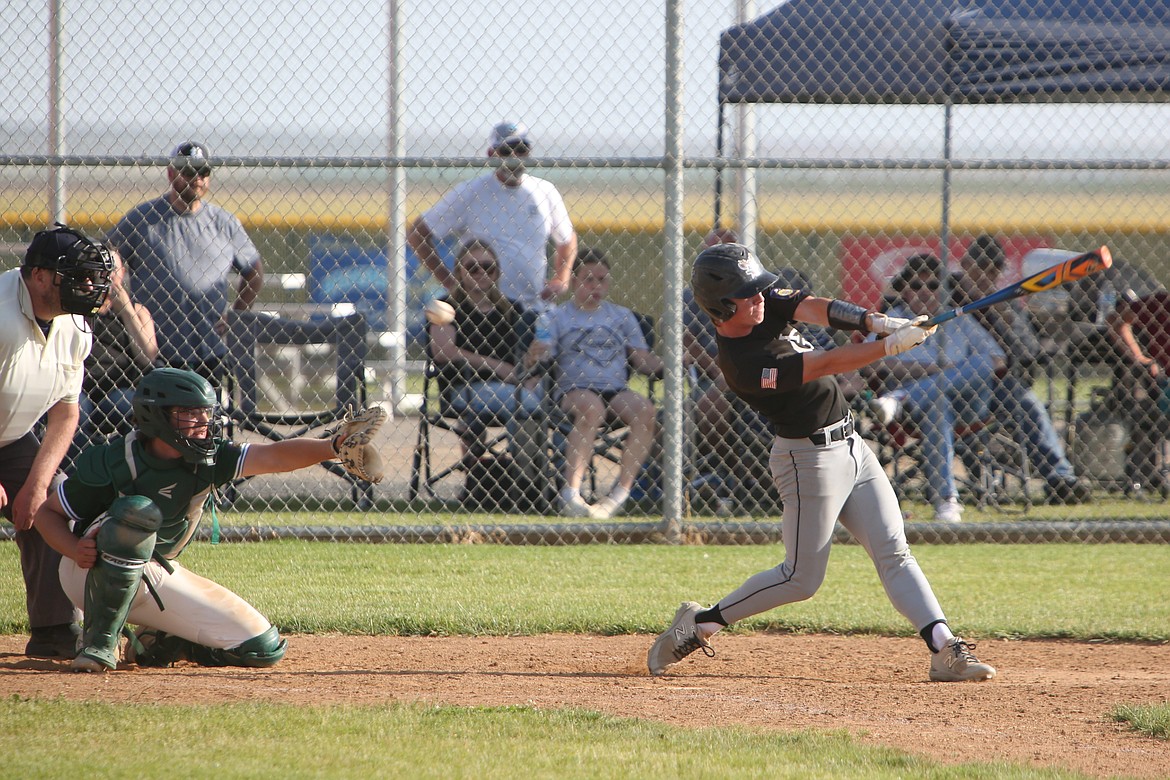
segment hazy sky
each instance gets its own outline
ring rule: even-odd
[[[287,139],[329,136],[340,153],[377,154],[384,152],[388,55],[388,9],[378,0],[185,2],[112,0],[66,1],[66,98],[71,125],[194,126],[194,134],[212,137],[227,129],[253,128]],[[630,150],[657,142],[662,135],[664,3],[595,0],[573,3],[521,0],[507,3],[430,0],[426,3],[405,1],[406,102],[411,154],[477,154],[490,125],[508,116],[526,120],[542,138],[591,138],[592,153]],[[47,2],[15,2],[0,8],[0,93],[9,123],[43,123],[47,98]],[[718,31],[733,22],[731,0],[688,3],[687,87],[690,115],[707,136],[714,121],[715,55]],[[140,140],[108,137],[104,143],[120,149]],[[288,154],[313,153],[313,148],[289,148]],[[166,145],[175,133],[162,132]]]
[[[207,138],[215,153],[247,155],[380,155],[385,153],[388,11],[383,0],[206,0],[61,0],[65,8],[65,98],[70,152],[82,154],[165,154],[179,137]],[[404,0],[407,154],[481,155],[489,126],[504,118],[519,118],[531,126],[543,153],[597,156],[656,154],[662,149],[664,90],[664,2],[515,0],[506,4],[484,0]],[[1093,108],[956,109],[956,155],[1166,157],[1167,108],[1105,106]],[[761,110],[761,154],[779,156],[941,155],[942,109],[782,107]],[[0,121],[5,153],[43,153],[48,99],[48,0],[0,3]],[[714,154],[716,116],[716,59],[719,32],[734,22],[734,0],[690,0],[684,4],[685,117],[688,155]],[[759,3],[761,13],[775,3]]]

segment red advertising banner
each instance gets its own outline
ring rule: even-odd
[[[941,239],[937,236],[910,235],[906,236],[861,235],[842,238],[840,252],[843,298],[867,307],[876,307],[891,278],[899,272],[908,257],[921,253],[929,253],[940,257]],[[1008,261],[1000,283],[1007,285],[1021,278],[1023,256],[1033,249],[1051,246],[1051,238],[1037,235],[999,237]],[[958,270],[959,260],[974,236],[951,238],[949,244],[948,263],[951,270]]]

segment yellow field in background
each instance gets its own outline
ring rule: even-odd
[[[1003,232],[1165,233],[1170,230],[1170,194],[1136,192],[1045,194],[993,193],[955,194],[951,208],[951,229],[959,233],[993,229]],[[846,191],[809,194],[762,192],[758,209],[763,230],[779,232],[829,232],[850,233],[937,232],[942,213],[939,193],[879,193]],[[237,214],[248,228],[324,232],[377,232],[386,229],[389,197],[384,193],[367,189],[339,190],[327,192],[286,190],[262,194],[213,191],[211,200]],[[661,192],[609,192],[568,189],[564,195],[571,215],[579,231],[604,232],[660,232],[665,219]],[[106,230],[132,205],[160,194],[158,190],[134,193],[71,189],[67,208],[70,222],[83,229]],[[20,229],[47,224],[49,216],[45,191],[5,189],[0,216],[0,228]],[[685,224],[687,230],[705,231],[714,220],[710,190],[686,195]],[[415,193],[408,197],[408,220],[426,209],[441,193]],[[725,221],[734,221],[734,206],[725,204]]]

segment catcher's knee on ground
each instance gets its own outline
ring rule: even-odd
[[[283,658],[287,650],[287,640],[280,637],[276,627],[270,626],[265,632],[229,649],[214,648],[159,631],[147,630],[138,637],[134,660],[139,666],[166,667],[179,660],[188,660],[203,666],[218,667],[233,666],[261,668],[274,666]]]
[[[143,496],[123,496],[113,502],[95,537],[98,554],[97,562],[87,575],[84,594],[84,620],[83,649],[74,663],[75,669],[96,670],[98,664],[109,669],[115,668],[119,636],[142,579],[143,570],[154,550],[157,532],[162,520],[161,512],[153,502]]]

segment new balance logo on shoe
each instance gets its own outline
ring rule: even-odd
[[[714,657],[714,651],[709,642],[700,635],[695,622],[695,615],[703,608],[697,602],[684,602],[678,609],[670,627],[657,638],[648,652],[647,665],[651,674],[657,676],[663,674],[668,668],[700,648],[709,657]]]
[[[944,648],[932,656],[929,677],[931,681],[952,682],[989,680],[995,677],[997,671],[988,664],[980,662],[973,653],[976,644],[967,642],[956,636],[950,640]]]

